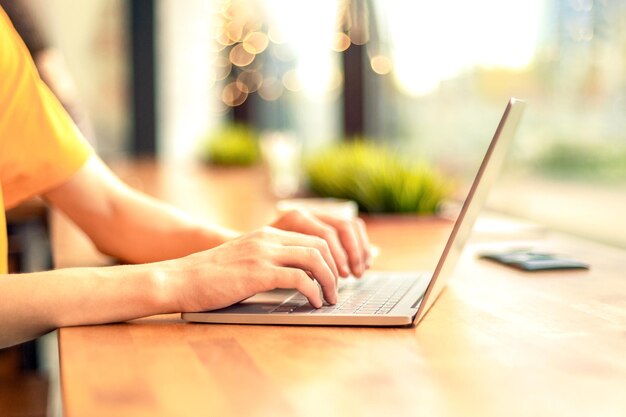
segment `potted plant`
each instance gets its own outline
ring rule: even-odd
[[[418,164],[408,162],[384,146],[362,140],[356,140],[335,145],[310,158],[304,166],[309,187],[318,196],[353,200],[357,203],[361,212],[372,214],[377,213],[398,213],[427,215],[435,213],[439,205],[451,192],[451,184],[444,176],[423,162]]]
[[[258,141],[258,134],[251,128],[245,125],[237,124],[229,124],[207,137],[202,143],[200,151],[200,156],[203,161],[213,164],[223,166],[250,166],[256,164],[260,161],[260,151]]]

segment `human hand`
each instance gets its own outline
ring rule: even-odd
[[[372,257],[370,245],[364,222],[359,218],[347,220],[329,215],[315,214],[306,211],[294,210],[284,214],[270,225],[276,228],[319,237],[326,241],[341,276],[346,277],[351,273],[357,277],[361,277],[365,270],[370,267]]]
[[[324,298],[329,304],[337,303],[337,291],[336,282],[338,275],[336,264],[326,241],[319,237],[282,230],[271,227],[266,227],[257,231],[246,234],[209,250],[162,263],[162,270],[169,279],[173,278],[177,310],[182,312],[210,310],[226,307],[258,293],[278,288],[296,289],[307,297],[312,306],[319,308],[323,303],[320,293],[320,286]]]

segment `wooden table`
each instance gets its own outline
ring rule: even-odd
[[[475,234],[473,243],[466,250],[454,278],[423,322],[417,328],[399,329],[210,325],[185,323],[176,315],[158,316],[121,324],[61,329],[59,334],[62,394],[67,417],[86,416],[424,416],[625,416],[626,408],[626,252],[536,229],[517,228],[503,234],[501,225]],[[208,219],[243,230],[256,228],[272,218],[274,200],[268,192],[263,169],[239,170],[210,169],[199,167],[157,167],[149,162],[115,167],[121,176],[133,184]],[[425,267],[435,262],[450,225],[442,220],[378,217],[366,219],[372,240],[382,249],[374,267],[384,269]],[[476,259],[476,250],[520,244],[519,237],[535,247],[566,253],[592,263],[591,272],[524,273]],[[54,220],[55,256],[58,267],[103,262],[57,215]]]

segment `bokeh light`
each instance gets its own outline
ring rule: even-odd
[[[279,25],[271,25],[268,31],[268,36],[271,41],[275,44],[282,44],[286,42],[286,37],[282,30],[277,26]]]
[[[370,59],[370,64],[374,72],[381,75],[385,75],[391,72],[393,68],[393,65],[391,61],[388,57],[381,55],[376,55]]]
[[[263,81],[261,86],[258,91],[259,96],[263,99],[267,101],[272,101],[276,100],[282,96],[284,89],[283,85],[281,81],[275,77],[266,77]]]
[[[353,44],[358,45],[364,45],[368,42],[369,38],[369,31],[364,27],[359,26],[352,29],[351,28],[350,35],[350,39]]]
[[[230,74],[232,67],[231,62],[226,58],[222,56],[218,56],[214,61],[213,66],[214,72],[213,76],[216,81],[223,80]]]
[[[237,21],[239,20],[235,20],[228,23],[225,28],[225,33],[229,40],[233,42],[233,43],[241,41],[243,37],[243,31],[244,27],[243,22]]]
[[[211,31],[216,45],[212,48],[219,57],[215,62],[215,70],[208,76],[215,82],[224,80],[225,85],[220,95],[221,101],[232,107],[244,103],[248,95],[257,92],[262,99],[269,101],[276,100],[282,96],[285,90],[301,93],[312,99],[337,98],[344,80],[335,52],[343,53],[353,44],[362,45],[369,41],[369,13],[351,0],[335,0],[304,5],[298,2],[285,2],[281,0],[230,0],[221,2],[222,6],[216,12],[219,21]],[[389,56],[380,54],[371,59],[370,64],[376,74],[389,74],[394,67]]]
[[[346,34],[342,32],[336,32],[334,42],[332,46],[332,49],[337,52],[342,52],[346,50],[347,50],[351,43],[351,41],[350,37]]]
[[[255,55],[250,53],[244,49],[243,44],[236,44],[231,50],[229,54],[230,61],[235,65],[239,67],[244,67],[250,64],[255,59]]]
[[[243,43],[243,47],[248,53],[253,54],[259,54],[263,52],[267,48],[269,41],[268,36],[261,32],[251,32],[244,38]]]
[[[227,33],[225,31],[220,33],[215,37],[215,38],[218,43],[224,46],[229,46],[235,43],[235,41],[234,41],[228,37]]]
[[[259,71],[253,70],[241,72],[237,78],[237,84],[241,91],[248,93],[252,93],[258,90],[262,86],[263,82],[263,76]]]
[[[237,82],[231,82],[224,86],[222,91],[221,98],[224,104],[228,106],[233,107],[238,106],[244,103],[247,98],[248,94],[244,92],[238,87]]]
[[[298,76],[297,71],[292,69],[286,72],[282,78],[283,84],[287,90],[294,92],[299,92],[302,88],[302,84]]]

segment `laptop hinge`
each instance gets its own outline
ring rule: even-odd
[[[413,309],[417,309],[422,300],[423,300],[424,296],[425,293],[423,293],[416,301],[411,307]]]

